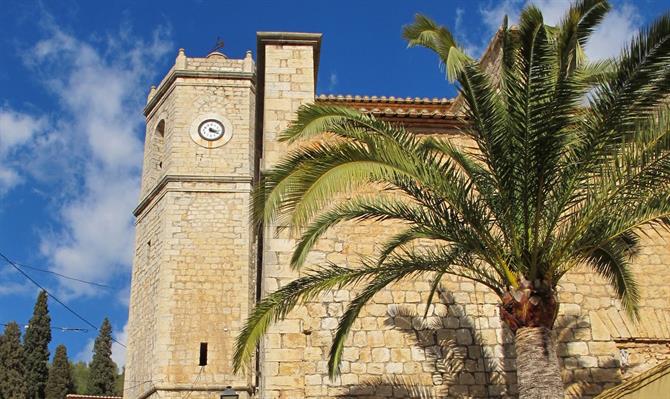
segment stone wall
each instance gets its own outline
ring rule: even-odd
[[[263,150],[260,164],[262,169],[274,164],[286,153],[287,145],[277,141],[278,134],[286,128],[300,106],[313,101],[315,94],[315,51],[317,51],[320,35],[297,35],[293,37],[283,37],[270,33],[265,34],[261,33],[259,37],[259,57],[263,57],[264,62],[259,63],[264,84],[263,91]],[[260,352],[259,389],[262,397],[302,397],[304,393],[305,376],[310,371],[302,366],[302,359],[316,357],[317,353],[308,346],[302,323],[298,320],[288,320],[272,327],[264,339]],[[277,234],[277,226],[270,225],[265,227],[262,257],[263,261],[262,292],[267,293],[292,280],[300,274],[289,269],[282,255],[291,249],[292,242]]]
[[[135,250],[133,267],[129,317],[128,344],[129,349],[126,358],[126,372],[125,388],[132,388],[123,393],[135,397],[140,393],[151,388],[155,373],[153,365],[157,363],[159,329],[165,327],[158,316],[163,313],[162,304],[156,300],[160,295],[162,255],[165,248],[165,222],[162,216],[164,208],[164,203],[158,203],[144,214],[142,223],[136,224]]]
[[[451,277],[444,277],[439,297],[434,298],[424,321],[423,316],[429,291],[427,276],[394,285],[376,295],[361,313],[346,343],[340,377],[332,381],[327,376],[328,353],[339,319],[357,290],[343,290],[327,293],[294,311],[283,321],[273,326],[263,341],[260,368],[261,383],[259,398],[327,398],[338,397],[375,398],[407,397],[413,392],[429,392],[440,397],[517,397],[513,336],[500,322],[497,296],[481,285]],[[606,281],[587,269],[576,269],[568,275],[559,287],[561,307],[555,333],[559,341],[558,352],[568,396],[589,398],[623,380],[620,349],[624,339],[636,344],[627,347],[639,365],[668,356],[667,344],[657,346],[664,354],[655,354],[647,344],[637,344],[647,336],[669,343],[670,333],[660,324],[669,322],[670,299],[667,290],[669,280],[661,270],[670,261],[667,235],[645,238],[642,253],[634,260],[642,291],[642,322],[636,325],[626,318]],[[311,81],[301,92],[295,84],[308,80],[312,72],[302,69],[309,65],[310,47],[266,46],[266,110],[264,114],[264,168],[271,166],[286,150],[285,144],[274,142],[276,135],[287,126],[298,106],[309,101]],[[374,254],[385,237],[398,231],[400,227],[389,224],[343,223],[324,236],[309,257],[305,269],[328,261],[350,266],[358,265],[361,255]],[[267,226],[263,255],[263,293],[267,294],[301,275],[287,266],[296,240],[287,229]],[[421,134],[446,134],[423,129]],[[468,144],[460,138],[453,137],[459,143]]]
[[[516,397],[515,355],[512,336],[500,322],[497,296],[479,284],[449,276],[442,277],[440,290],[426,310],[431,275],[400,282],[378,293],[362,311],[346,343],[340,377],[332,381],[327,376],[328,353],[339,319],[358,290],[332,291],[296,309],[283,321],[272,326],[261,344],[257,374],[232,375],[231,364],[234,341],[256,297],[256,260],[261,258],[260,295],[266,295],[303,274],[288,267],[296,239],[289,230],[277,225],[265,225],[261,254],[256,254],[257,243],[249,224],[250,189],[257,170],[270,168],[290,149],[276,138],[286,128],[301,105],[314,101],[320,34],[259,33],[258,91],[250,54],[237,61],[216,53],[204,58],[187,57],[182,50],[162,83],[150,92],[146,111],[147,129],[142,191],[137,213],[136,248],[132,279],[125,397],[167,397],[212,397],[230,384],[243,393],[256,387],[256,398],[404,398],[421,391],[441,397]],[[638,325],[627,320],[607,283],[589,269],[573,269],[558,288],[562,307],[556,327],[559,356],[569,394],[590,399],[603,389],[670,356],[670,281],[665,270],[670,262],[670,238],[666,233],[660,237],[649,234],[635,263],[642,293],[642,321]],[[345,222],[324,235],[309,256],[305,268],[331,262],[352,267],[360,263],[360,256],[375,254],[383,240],[401,229],[397,224]],[[231,141],[221,147],[207,148],[196,144],[188,134],[194,120],[206,113],[223,114],[235,127]],[[456,135],[453,120],[440,129],[436,120],[416,128],[419,134],[448,134],[461,146],[469,143]],[[208,366],[198,367],[199,343],[208,342]],[[261,96],[262,115],[256,115],[256,95]],[[160,140],[155,133],[162,120],[164,124]]]
[[[339,318],[356,291],[342,290],[326,294],[296,310],[274,328],[265,341],[261,372],[267,382],[260,397],[269,398],[386,397],[407,397],[400,383],[411,383],[442,397],[516,397],[515,357],[512,335],[500,324],[497,296],[481,285],[446,276],[442,281],[442,291],[429,308],[427,320],[422,320],[430,284],[424,279],[398,283],[374,297],[361,313],[347,342],[343,357],[341,377],[331,382],[327,375],[328,353]],[[569,274],[559,288],[562,305],[556,325],[559,355],[567,390],[575,397],[589,398],[618,383],[630,373],[622,366],[619,349],[626,347],[630,354],[628,361],[637,365],[636,371],[641,371],[670,356],[667,343],[654,345],[638,342],[640,336],[632,336],[628,345],[612,338],[609,331],[629,324],[606,282],[588,270],[576,270]],[[381,241],[395,230],[393,226],[359,223],[341,225],[325,236],[310,256],[306,268],[329,261],[345,265],[357,265],[360,254],[373,254]],[[295,277],[287,265],[295,240],[284,230],[274,235],[278,245],[266,252],[265,289],[273,290]],[[607,327],[594,326],[591,318],[600,313],[610,314]],[[638,275],[646,272],[648,266],[640,263]],[[648,303],[650,297],[644,296],[642,302]]]
[[[666,341],[665,342],[644,341],[640,342],[621,342],[617,343],[617,347],[621,350],[621,367],[624,380],[639,373],[655,366],[665,361],[670,359],[670,342]]]

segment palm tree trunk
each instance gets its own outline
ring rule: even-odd
[[[524,327],[516,330],[515,342],[517,357],[517,375],[519,390],[519,399],[564,399],[564,391],[556,351],[556,343],[551,330],[543,327]]]

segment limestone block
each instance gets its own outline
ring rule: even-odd
[[[403,363],[399,362],[390,362],[386,364],[386,373],[393,374],[399,374],[403,373]]]
[[[373,349],[372,350],[372,360],[375,362],[385,362],[389,361],[391,357],[390,350],[386,348],[375,348]]]
[[[606,342],[589,342],[588,345],[590,353],[594,355],[615,355],[618,351],[614,343],[610,341]]]
[[[579,356],[579,361],[583,367],[588,368],[593,368],[598,367],[598,358],[594,356]]]
[[[468,345],[472,343],[473,342],[472,337],[470,330],[466,329],[458,329],[456,332],[456,340],[459,345]]]
[[[589,351],[587,343],[583,342],[568,342],[566,345],[566,353],[569,355],[588,355]]]

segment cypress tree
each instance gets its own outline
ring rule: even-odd
[[[115,395],[115,390],[116,373],[117,367],[111,358],[111,352],[112,342],[111,338],[112,330],[109,320],[105,318],[99,331],[99,334],[95,341],[92,361],[89,366],[90,370],[88,385],[88,394],[97,395]]]
[[[72,374],[74,382],[75,394],[87,394],[87,387],[89,376],[89,367],[84,361],[80,361],[71,365]]]
[[[124,366],[120,374],[118,374],[116,380],[115,385],[115,389],[116,395],[121,396],[123,396],[124,389],[125,373],[125,368]]]
[[[7,399],[25,399],[27,392],[25,381],[25,357],[23,349],[21,345],[21,334],[20,329],[17,323],[11,322],[5,326],[4,334],[0,338],[0,398]]]
[[[47,301],[47,292],[41,291],[38,296],[34,309],[33,315],[28,325],[24,338],[24,348],[26,359],[26,385],[28,389],[27,399],[45,399],[44,392],[48,376],[48,365],[50,353],[49,354],[48,345],[51,339],[51,322],[48,310]]]
[[[73,393],[74,389],[74,385],[69,362],[67,356],[67,351],[65,345],[59,345],[56,349],[52,365],[49,371],[49,375],[45,390],[45,399],[64,399],[68,393]]]

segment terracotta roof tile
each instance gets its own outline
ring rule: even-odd
[[[444,98],[395,97],[391,96],[328,95],[322,94],[315,97],[315,102],[323,104],[327,104],[351,107],[356,109],[362,112],[367,113],[380,117],[391,118],[395,120],[400,119],[416,121],[432,121],[437,122],[447,120],[454,120],[462,116],[452,112],[453,99]]]
[[[375,103],[400,104],[429,105],[427,104],[436,105],[451,105],[453,101],[452,99],[444,98],[411,97],[379,96],[344,95],[322,94],[316,97],[316,101],[341,102],[352,102]]]

